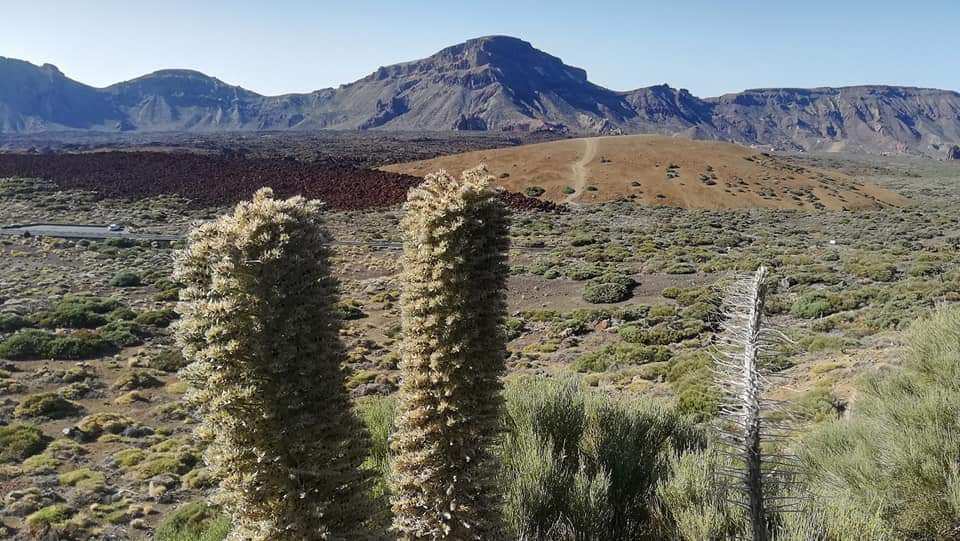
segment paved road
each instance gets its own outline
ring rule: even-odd
[[[117,231],[110,231],[108,226],[96,225],[61,224],[26,224],[22,225],[0,227],[0,235],[15,236],[22,236],[26,234],[33,236],[43,236],[68,239],[86,239],[99,240],[115,238],[123,238],[140,241],[172,242],[185,239],[185,235],[163,235],[134,232],[125,230]],[[336,246],[361,246],[391,250],[401,250],[403,244],[399,242],[379,241],[334,240],[329,243]],[[543,251],[549,248],[529,247],[518,248],[523,251]]]
[[[172,242],[185,239],[185,235],[163,235],[124,230],[116,231],[111,231],[108,226],[96,225],[64,224],[26,224],[0,227],[0,235],[15,236],[22,236],[26,234],[32,236],[43,236],[68,239],[84,239],[99,240],[115,238],[123,238],[140,241]],[[342,240],[340,241],[331,241],[331,245],[356,246],[366,246],[387,249],[402,249],[402,244],[398,242],[376,241],[360,241]]]
[[[0,234],[15,236],[22,236],[26,234],[33,236],[45,236],[69,239],[95,239],[128,238],[134,240],[171,242],[182,239],[182,235],[166,235],[132,232],[124,230],[112,231],[106,226],[92,225],[56,224],[28,224],[19,226],[8,226],[0,228]]]

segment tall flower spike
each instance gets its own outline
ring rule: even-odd
[[[201,417],[197,434],[208,442],[205,458],[220,485],[216,498],[233,519],[230,540],[296,540],[357,538],[366,513],[367,478],[359,469],[366,451],[366,433],[352,414],[340,365],[344,356],[334,309],[338,286],[331,277],[319,203],[298,197],[282,201],[273,199],[270,189],[261,189],[250,202],[239,203],[232,214],[194,229],[176,264],[176,277],[186,285],[181,294],[178,340],[190,364],[181,375],[190,386],[186,398]]]
[[[399,394],[399,416],[392,446],[394,452],[393,493],[394,529],[405,539],[498,539],[501,532],[491,445],[498,432],[501,403],[500,377],[504,371],[506,340],[502,326],[506,310],[505,286],[507,277],[508,221],[506,210],[489,187],[489,176],[483,167],[467,171],[458,180],[442,171],[427,177],[424,183],[409,194],[402,224],[404,243],[401,307],[403,336],[401,368],[403,378]]]

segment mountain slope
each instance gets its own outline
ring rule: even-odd
[[[14,133],[65,130],[148,131],[300,130],[333,129],[548,131],[579,134],[655,133],[730,141],[784,150],[849,150],[871,152],[916,152],[947,158],[953,145],[960,143],[960,94],[952,91],[893,86],[798,89],[759,89],[705,99],[663,84],[620,93],[591,83],[583,69],[573,67],[519,39],[491,35],[448,47],[425,59],[383,67],[353,83],[303,94],[263,96],[192,70],[164,70],[99,90],[66,78],[58,69],[0,57],[0,131]]]
[[[30,132],[57,129],[118,129],[123,116],[104,93],[65,77],[56,67],[48,64],[38,67],[27,62],[0,57],[0,132]]]

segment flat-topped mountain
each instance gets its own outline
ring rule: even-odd
[[[552,131],[575,134],[657,133],[729,141],[784,150],[845,150],[875,152],[917,152],[945,158],[960,139],[960,94],[954,91],[894,86],[869,86],[803,89],[758,89],[712,98],[698,98],[687,91],[661,85],[619,92],[589,82],[586,72],[513,37],[491,36],[468,40],[424,59],[383,67],[353,83],[303,94],[264,96],[191,70],[164,70],[100,89],[71,80],[56,68],[0,57],[0,131],[14,133],[68,130],[137,131],[191,131],[348,129],[506,131]]]

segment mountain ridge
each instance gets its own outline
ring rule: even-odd
[[[867,152],[910,152],[946,158],[960,141],[960,92],[909,86],[878,85],[802,88],[758,88],[706,98],[663,84],[618,92],[590,82],[584,69],[572,66],[516,37],[486,36],[449,46],[426,58],[381,67],[351,83],[310,92],[265,96],[190,69],[161,70],[99,89],[73,80],[49,63],[40,67],[25,61],[0,57],[0,132],[15,133],[90,130],[114,132],[296,130],[371,130],[550,131],[574,134],[656,133],[727,141],[779,150],[849,150]]]

